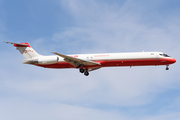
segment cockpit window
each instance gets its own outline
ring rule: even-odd
[[[165,53],[162,54],[158,54],[165,57],[171,57]]]

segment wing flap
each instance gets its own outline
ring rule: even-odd
[[[88,72],[96,70],[101,68],[102,67],[98,67],[90,69],[89,68]]]

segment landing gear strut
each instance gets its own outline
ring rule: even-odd
[[[166,66],[166,70],[169,70],[169,68],[167,64]]]
[[[80,73],[84,73],[85,70],[83,69],[83,65],[80,65],[80,70],[79,68]]]

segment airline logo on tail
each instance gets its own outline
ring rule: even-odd
[[[27,53],[27,50],[25,50],[24,49],[23,54]]]
[[[33,50],[23,50],[23,53],[21,54],[25,54],[29,52],[33,52]]]

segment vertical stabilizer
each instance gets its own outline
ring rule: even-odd
[[[22,54],[25,59],[29,59],[40,56],[33,48],[30,48],[32,47],[28,44],[30,43],[19,43],[21,44],[17,43],[7,42],[6,43],[14,44],[14,46],[15,46],[17,50],[19,50],[21,54]]]

